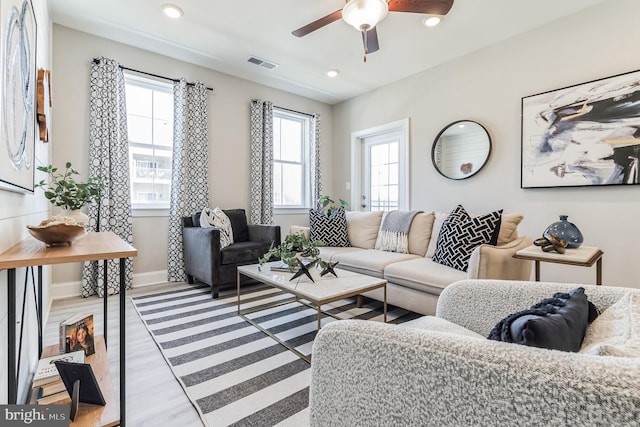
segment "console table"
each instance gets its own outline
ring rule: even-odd
[[[137,250],[112,232],[91,232],[77,240],[70,246],[65,245],[48,247],[43,243],[32,237],[28,237],[7,250],[0,255],[0,270],[7,269],[7,296],[8,314],[7,318],[8,332],[8,404],[16,404],[18,381],[16,369],[16,268],[31,267],[38,266],[38,315],[40,326],[38,349],[42,354],[42,266],[67,263],[90,261],[104,261],[104,269],[106,270],[108,260],[119,259],[120,279],[119,301],[120,369],[120,425],[125,427],[125,344],[125,280],[125,259],[137,256]],[[105,345],[107,340],[107,275],[105,274],[103,286],[106,294],[103,299],[104,315],[104,331]]]
[[[596,285],[602,285],[602,261],[603,251],[597,247],[581,246],[576,249],[566,249],[566,253],[562,254],[555,252],[544,252],[539,246],[531,245],[516,252],[513,257],[518,259],[531,260],[535,262],[535,280],[540,282],[540,262],[546,262],[577,266],[590,267],[596,262]]]

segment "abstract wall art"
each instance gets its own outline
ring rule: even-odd
[[[30,0],[0,0],[0,33],[2,38],[0,48],[0,101],[0,187],[15,191],[34,192],[34,180],[35,142],[38,137],[36,130],[36,84],[37,80],[36,53],[36,44],[37,26],[33,7]]]
[[[594,186],[639,184],[640,132],[640,70],[521,98],[522,99],[522,152],[521,188]]]

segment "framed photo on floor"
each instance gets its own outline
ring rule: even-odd
[[[0,48],[0,63],[2,80],[0,84],[0,188],[23,192],[34,192],[35,152],[35,143],[38,136],[36,129],[36,107],[37,97],[36,93],[37,77],[36,50],[37,28],[35,14],[31,0],[0,0],[0,33],[1,37]]]
[[[521,188],[597,186],[640,184],[639,166],[640,152],[640,70],[521,98],[522,99]]]

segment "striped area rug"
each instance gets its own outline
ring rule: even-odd
[[[178,380],[208,426],[308,426],[308,401],[310,378],[310,364],[257,328],[237,315],[237,296],[235,290],[221,292],[218,300],[212,299],[209,288],[185,285],[185,289],[133,298],[133,303]],[[317,311],[295,301],[292,295],[264,285],[256,285],[242,288],[242,311],[260,309],[277,304],[283,304],[247,316],[304,355],[310,356],[317,325]],[[363,307],[357,309],[354,297],[323,306],[322,310],[342,319],[352,318],[382,321],[382,302],[366,299]],[[400,323],[416,318],[418,314],[388,305],[388,323]],[[324,325],[337,320],[325,314],[320,322]]]

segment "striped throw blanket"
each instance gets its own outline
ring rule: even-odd
[[[401,253],[409,253],[408,248],[408,234],[414,216],[423,211],[413,210],[415,211],[392,211],[388,212],[383,221],[379,231],[378,238],[376,242],[375,249],[386,251]]]

